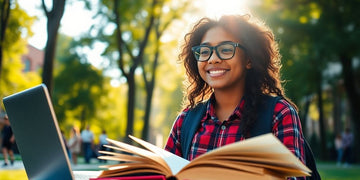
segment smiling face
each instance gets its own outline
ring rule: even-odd
[[[249,62],[245,58],[245,52],[240,48],[236,48],[235,54],[231,59],[225,60],[220,59],[214,51],[212,55],[208,61],[198,62],[198,70],[202,79],[211,87],[213,88],[215,92],[220,90],[223,91],[232,90],[236,90],[243,91],[245,82],[246,70],[251,67]],[[202,39],[201,44],[212,46],[215,46],[225,42],[229,42],[241,43],[232,35],[226,31],[221,27],[217,26],[208,30],[204,35]]]

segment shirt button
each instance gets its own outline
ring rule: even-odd
[[[222,130],[225,130],[226,128],[225,124],[224,126],[223,124],[221,127]]]

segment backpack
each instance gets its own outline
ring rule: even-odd
[[[182,137],[180,139],[183,157],[186,158],[188,155],[193,138],[197,129],[200,124],[200,122],[206,111],[207,105],[207,100],[206,102],[202,102],[197,105],[192,109],[188,111],[183,121],[181,129],[181,133]],[[264,103],[259,108],[259,112],[257,121],[252,129],[250,133],[252,137],[268,133],[272,131],[272,118],[275,105],[281,98],[280,96],[275,97],[269,96],[264,96]],[[306,177],[306,179],[313,180],[319,180],[321,179],[320,175],[317,170],[316,164],[313,153],[310,146],[304,136],[304,148],[305,154],[306,166],[312,171],[311,176]]]

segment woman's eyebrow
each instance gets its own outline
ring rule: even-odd
[[[204,42],[199,45],[210,45],[210,43],[208,42]]]
[[[222,41],[219,43],[214,46],[221,44],[232,42],[234,41],[226,40],[228,41]],[[206,45],[210,46],[210,43],[208,42],[204,42],[199,45]]]

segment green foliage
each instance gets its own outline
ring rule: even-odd
[[[154,96],[154,101],[152,105],[152,114],[151,118],[152,122],[151,126],[155,132],[163,135],[165,139],[167,138],[174,121],[181,109],[182,111],[183,92],[184,88],[183,85],[185,70],[181,64],[177,60],[177,49],[175,48],[177,44],[177,38],[172,41],[164,43],[160,48],[161,53],[161,62],[159,65],[157,72],[158,76],[157,75],[156,86]],[[175,47],[171,49],[169,47]]]
[[[273,0],[267,0],[264,4],[260,5],[258,11],[275,31],[276,36],[280,39],[280,45],[283,63],[282,75],[285,80],[285,86],[287,94],[291,99],[295,100],[296,104],[301,105],[305,97],[314,97],[313,100],[319,100],[320,91],[323,97],[319,102],[315,111],[319,111],[319,119],[321,151],[324,151],[328,142],[325,137],[327,133],[331,132],[334,128],[327,128],[328,124],[334,123],[336,125],[351,123],[355,125],[354,129],[358,129],[360,122],[357,114],[359,107],[359,77],[354,74],[357,67],[354,66],[359,56],[360,52],[358,40],[360,37],[359,29],[360,19],[354,18],[359,16],[360,0],[340,1],[333,0],[325,1],[319,1],[287,0],[283,1]],[[345,100],[350,104],[351,115],[348,122],[340,122],[340,117],[334,117],[333,108],[330,104],[339,103],[334,100],[336,97],[324,95],[326,89],[336,91],[340,86],[346,90],[338,93],[345,93],[349,98]],[[342,72],[332,73],[331,65],[335,64],[342,67]],[[345,112],[343,108],[337,108],[342,116],[349,116],[349,113]],[[360,143],[355,143],[356,146],[360,149]],[[340,97],[344,97],[344,94],[334,95]],[[355,134],[355,138],[358,139],[359,135]]]
[[[171,76],[167,77],[158,72],[157,68],[163,63],[167,64],[167,61],[177,60],[177,55],[172,56],[167,56],[169,52],[174,52],[177,44],[173,42],[166,44],[160,39],[164,33],[170,34],[172,33],[165,32],[172,22],[181,17],[186,8],[186,1],[181,1],[184,3],[176,3],[170,0],[163,0],[159,1],[149,0],[144,1],[137,0],[133,1],[118,1],[118,3],[113,1],[102,1],[97,16],[103,18],[98,26],[94,26],[93,30],[98,34],[89,34],[86,38],[86,43],[91,44],[101,40],[108,45],[102,55],[109,60],[108,66],[104,69],[109,69],[118,68],[128,84],[136,83],[135,87],[129,86],[127,99],[129,106],[136,105],[133,107],[128,107],[128,118],[134,113],[134,120],[128,119],[130,123],[134,122],[135,135],[139,134],[146,124],[149,113],[147,108],[151,105],[147,104],[153,93],[159,90],[153,91],[152,87],[153,77],[156,83],[163,82],[163,78],[169,80]],[[113,28],[113,31],[106,31],[107,27],[119,24],[119,27]],[[155,121],[163,121],[164,115],[162,110],[162,120],[151,116],[151,120]],[[160,98],[163,93],[158,94],[154,93],[154,99]],[[173,104],[179,105],[181,101],[181,96],[177,96],[180,101],[174,101]],[[115,12],[119,12],[119,19],[116,19]],[[120,37],[116,34],[118,29],[121,33]],[[130,91],[135,91],[135,97],[129,92]],[[150,110],[157,109],[159,108],[152,106]],[[170,67],[166,73],[171,74]],[[181,85],[181,80],[176,82]],[[175,81],[166,82],[170,84]],[[134,128],[130,126],[127,130]],[[175,112],[179,107],[178,105]]]
[[[93,121],[92,120],[92,125],[96,125],[99,129],[105,129],[109,137],[115,139],[123,139],[126,135],[125,136],[126,124],[126,113],[127,109],[126,104],[126,98],[123,98],[127,96],[126,87],[127,86],[121,85],[118,87],[114,87],[110,86],[110,83],[104,83],[102,88],[106,89],[107,93],[101,97],[97,107],[98,109]],[[100,130],[99,132],[94,131],[95,134],[100,134]]]
[[[24,68],[21,58],[23,54],[27,53],[27,40],[32,34],[31,26],[35,18],[30,16],[23,10],[19,8],[18,4],[14,4],[16,5],[11,9],[10,16],[5,36],[5,40],[3,48],[3,59],[2,72],[0,82],[0,96],[1,100],[4,97],[41,83],[41,79],[39,75],[35,72],[23,72]]]
[[[32,17],[28,15],[25,11],[20,8],[18,4],[15,4],[15,7],[10,10],[10,16],[9,20],[5,34],[5,43],[4,41],[5,46],[3,47],[5,51],[10,51],[10,50],[15,54],[20,55],[24,52],[24,48],[26,48],[26,44],[27,38],[31,37],[33,34],[31,27],[36,17]]]
[[[102,70],[92,66],[81,52],[82,45],[82,41],[73,41],[72,38],[60,35],[58,40],[57,51],[58,52],[55,77],[54,82],[54,88],[53,101],[55,110],[61,127],[68,136],[73,125],[80,128],[85,126],[86,123],[91,125],[91,129],[97,137],[103,129],[107,131],[108,137],[116,139],[120,139],[125,136],[126,118],[126,102],[124,98],[126,94],[124,86],[114,87],[110,86],[110,79],[104,75]]]
[[[266,21],[274,32],[277,39],[279,41],[280,51],[282,55],[282,80],[283,78],[287,96],[294,100],[298,104],[300,104],[300,100],[305,96],[316,92],[316,85],[321,82],[315,77],[318,77],[324,67],[324,59],[320,57],[319,52],[315,50],[317,45],[313,36],[317,36],[310,33],[313,28],[313,23],[316,22],[319,17],[319,10],[317,5],[311,2],[309,3],[305,3],[301,0],[295,1],[281,1],[281,3],[275,0],[269,0],[256,10]]]
[[[83,60],[78,55],[76,51],[67,51],[64,49],[59,49],[59,63],[57,67],[57,72],[54,81],[54,93],[53,97],[54,103],[54,107],[57,113],[58,118],[61,123],[66,117],[67,110],[74,111],[73,118],[80,121],[82,129],[87,122],[88,124],[96,112],[96,105],[98,102],[100,97],[104,94],[102,86],[104,82],[104,79],[100,70],[95,69],[92,65]],[[67,43],[70,45],[76,45],[76,43]],[[63,48],[76,48],[74,47],[68,47],[64,46]]]

